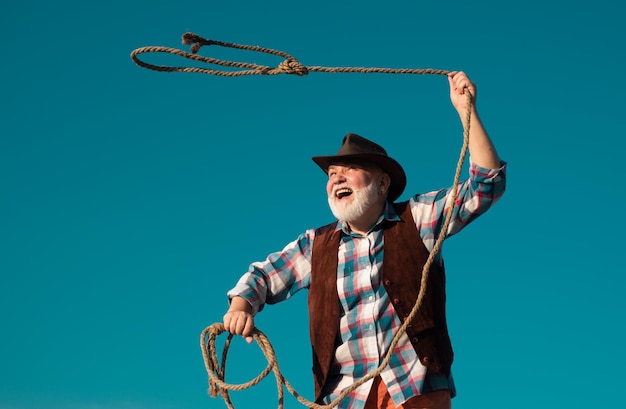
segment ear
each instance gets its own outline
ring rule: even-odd
[[[383,173],[380,175],[379,182],[379,191],[384,194],[387,194],[391,181],[390,177],[387,173]]]

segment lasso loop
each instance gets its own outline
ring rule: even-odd
[[[153,70],[168,72],[193,72],[224,76],[265,75],[292,74],[303,76],[311,72],[352,73],[417,74],[447,75],[451,71],[431,69],[404,69],[353,67],[334,67],[304,66],[295,57],[283,52],[256,46],[248,46],[205,39],[193,33],[184,33],[182,42],[190,46],[190,53],[167,47],[144,47],[134,50],[131,54],[132,60],[139,66]],[[464,123],[463,144],[455,172],[451,196],[447,205],[443,227],[423,268],[420,289],[415,305],[393,338],[386,355],[378,368],[347,388],[332,402],[327,405],[321,405],[310,401],[298,394],[280,371],[273,347],[264,333],[255,327],[252,336],[259,345],[269,364],[256,378],[242,384],[229,384],[225,382],[225,370],[227,354],[233,335],[229,334],[223,349],[221,364],[219,364],[215,345],[216,337],[225,331],[223,324],[215,323],[204,329],[200,337],[200,345],[209,380],[209,393],[213,398],[221,394],[229,409],[234,409],[228,392],[232,390],[243,390],[257,384],[272,371],[275,375],[278,391],[278,409],[282,409],[284,404],[284,394],[283,385],[301,404],[314,409],[330,409],[335,407],[347,396],[362,384],[379,375],[388,364],[393,354],[395,347],[420,308],[427,288],[429,269],[445,238],[457,200],[459,179],[468,149],[472,102],[473,98],[469,90],[465,89],[467,109]],[[261,52],[285,58],[280,64],[274,68],[255,64],[221,60],[197,55],[201,47],[211,45]],[[192,60],[225,67],[238,68],[238,72],[192,67],[175,67],[154,65],[141,61],[138,56],[144,53],[171,53]]]
[[[175,48],[156,46],[142,47],[131,51],[131,59],[139,66],[157,71],[168,72],[191,72],[233,77],[249,75],[268,75],[289,74],[303,76],[311,72],[346,73],[372,73],[395,74],[425,74],[446,75],[451,71],[432,69],[406,69],[363,67],[338,67],[304,66],[293,56],[284,52],[263,47],[238,44],[206,39],[193,33],[185,33],[182,37],[183,44],[190,45],[190,53]],[[251,63],[221,60],[214,58],[204,57],[197,54],[202,47],[211,45],[263,53],[280,57],[284,59],[277,67],[270,67]],[[176,67],[151,64],[140,60],[139,55],[146,53],[164,53],[176,55],[191,60],[236,69],[229,71],[216,69],[195,67]]]

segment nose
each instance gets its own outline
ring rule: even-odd
[[[336,169],[330,177],[329,176],[329,181],[330,185],[333,185],[342,183],[346,181],[345,175],[344,175],[342,171],[337,171]]]

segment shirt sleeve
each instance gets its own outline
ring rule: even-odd
[[[504,193],[506,186],[506,162],[501,162],[501,166],[496,169],[484,168],[470,162],[469,178],[458,185],[458,194],[450,223],[448,227],[447,235],[451,236],[457,233],[496,203]],[[423,194],[418,194],[410,198],[412,214],[419,232],[428,250],[432,250],[435,242],[441,231],[446,216],[453,191],[452,187]]]
[[[249,302],[252,307],[253,315],[262,310],[265,304],[274,304],[286,300],[303,288],[308,288],[310,284],[311,268],[311,253],[315,230],[311,229],[302,234],[294,241],[290,243],[281,251],[270,254],[265,261],[252,263],[247,271],[227,294],[230,300],[236,296],[240,296]]]

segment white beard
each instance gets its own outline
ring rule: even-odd
[[[379,193],[373,180],[369,185],[362,189],[358,190],[353,190],[352,197],[352,201],[349,203],[337,203],[338,200],[334,193],[339,187],[344,187],[348,186],[344,184],[334,188],[332,194],[328,198],[328,202],[333,215],[339,220],[350,223],[356,221],[365,214],[372,204],[373,204],[379,199]]]

